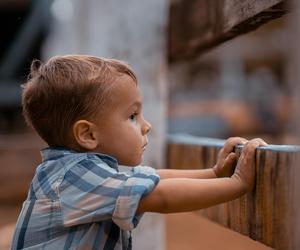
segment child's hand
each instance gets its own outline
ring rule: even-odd
[[[234,179],[238,181],[244,191],[247,192],[251,191],[253,187],[255,178],[255,151],[258,146],[265,146],[268,144],[260,138],[256,138],[246,143],[239,158],[235,171],[232,177],[232,179]]]
[[[235,165],[237,159],[237,155],[233,152],[235,145],[240,144],[244,144],[249,141],[245,139],[240,137],[234,137],[227,139],[223,147],[220,151],[218,156],[217,163],[213,168],[214,174],[215,172],[216,177],[229,177],[234,173]]]

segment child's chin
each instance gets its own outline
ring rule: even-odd
[[[142,159],[135,159],[137,160],[132,160],[124,162],[120,162],[120,165],[128,166],[133,167],[140,165],[142,161]]]
[[[136,161],[131,164],[131,166],[134,166],[132,167],[137,166],[141,164],[141,160],[137,161]]]
[[[142,162],[142,158],[139,159],[138,159],[134,162],[133,166],[137,166],[141,164]]]

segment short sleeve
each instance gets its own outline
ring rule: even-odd
[[[139,221],[143,214],[136,214],[140,199],[152,191],[159,181],[160,179],[159,175],[156,174],[156,170],[153,168],[145,166],[137,166],[132,169],[133,174],[128,178],[124,184],[124,187],[121,191],[116,203],[115,209],[113,215],[113,221],[117,224],[123,229],[130,230],[136,227]]]
[[[78,163],[67,171],[59,187],[59,197],[63,220],[65,226],[71,226],[89,223],[111,219],[123,230],[130,230],[138,225],[139,217],[136,212],[140,199],[152,191],[159,181],[159,177],[156,173],[155,169],[148,167],[135,167],[131,173],[119,172],[109,166],[105,163],[100,161],[93,161],[86,159]]]
[[[139,173],[146,175],[155,175],[159,176],[156,173],[156,169],[153,168],[148,166],[137,166],[133,168],[132,171],[132,172],[136,174]]]

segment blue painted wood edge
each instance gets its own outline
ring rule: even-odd
[[[167,138],[167,142],[171,144],[195,145],[213,147],[222,147],[224,144],[225,140],[215,138],[211,138],[194,136],[193,135],[180,133],[181,134],[169,134]],[[262,146],[257,149],[262,150],[277,151],[282,152],[300,152],[300,146],[296,145],[274,145],[270,144],[267,146]],[[236,147],[238,148],[242,148],[244,146],[240,145]]]

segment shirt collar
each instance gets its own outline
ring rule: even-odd
[[[42,161],[44,162],[49,160],[53,160],[61,158],[67,155],[74,154],[86,153],[92,155],[94,155],[99,158],[111,167],[117,170],[118,170],[118,163],[116,159],[114,157],[104,154],[92,152],[82,152],[74,150],[69,148],[61,147],[49,147],[41,150]]]

